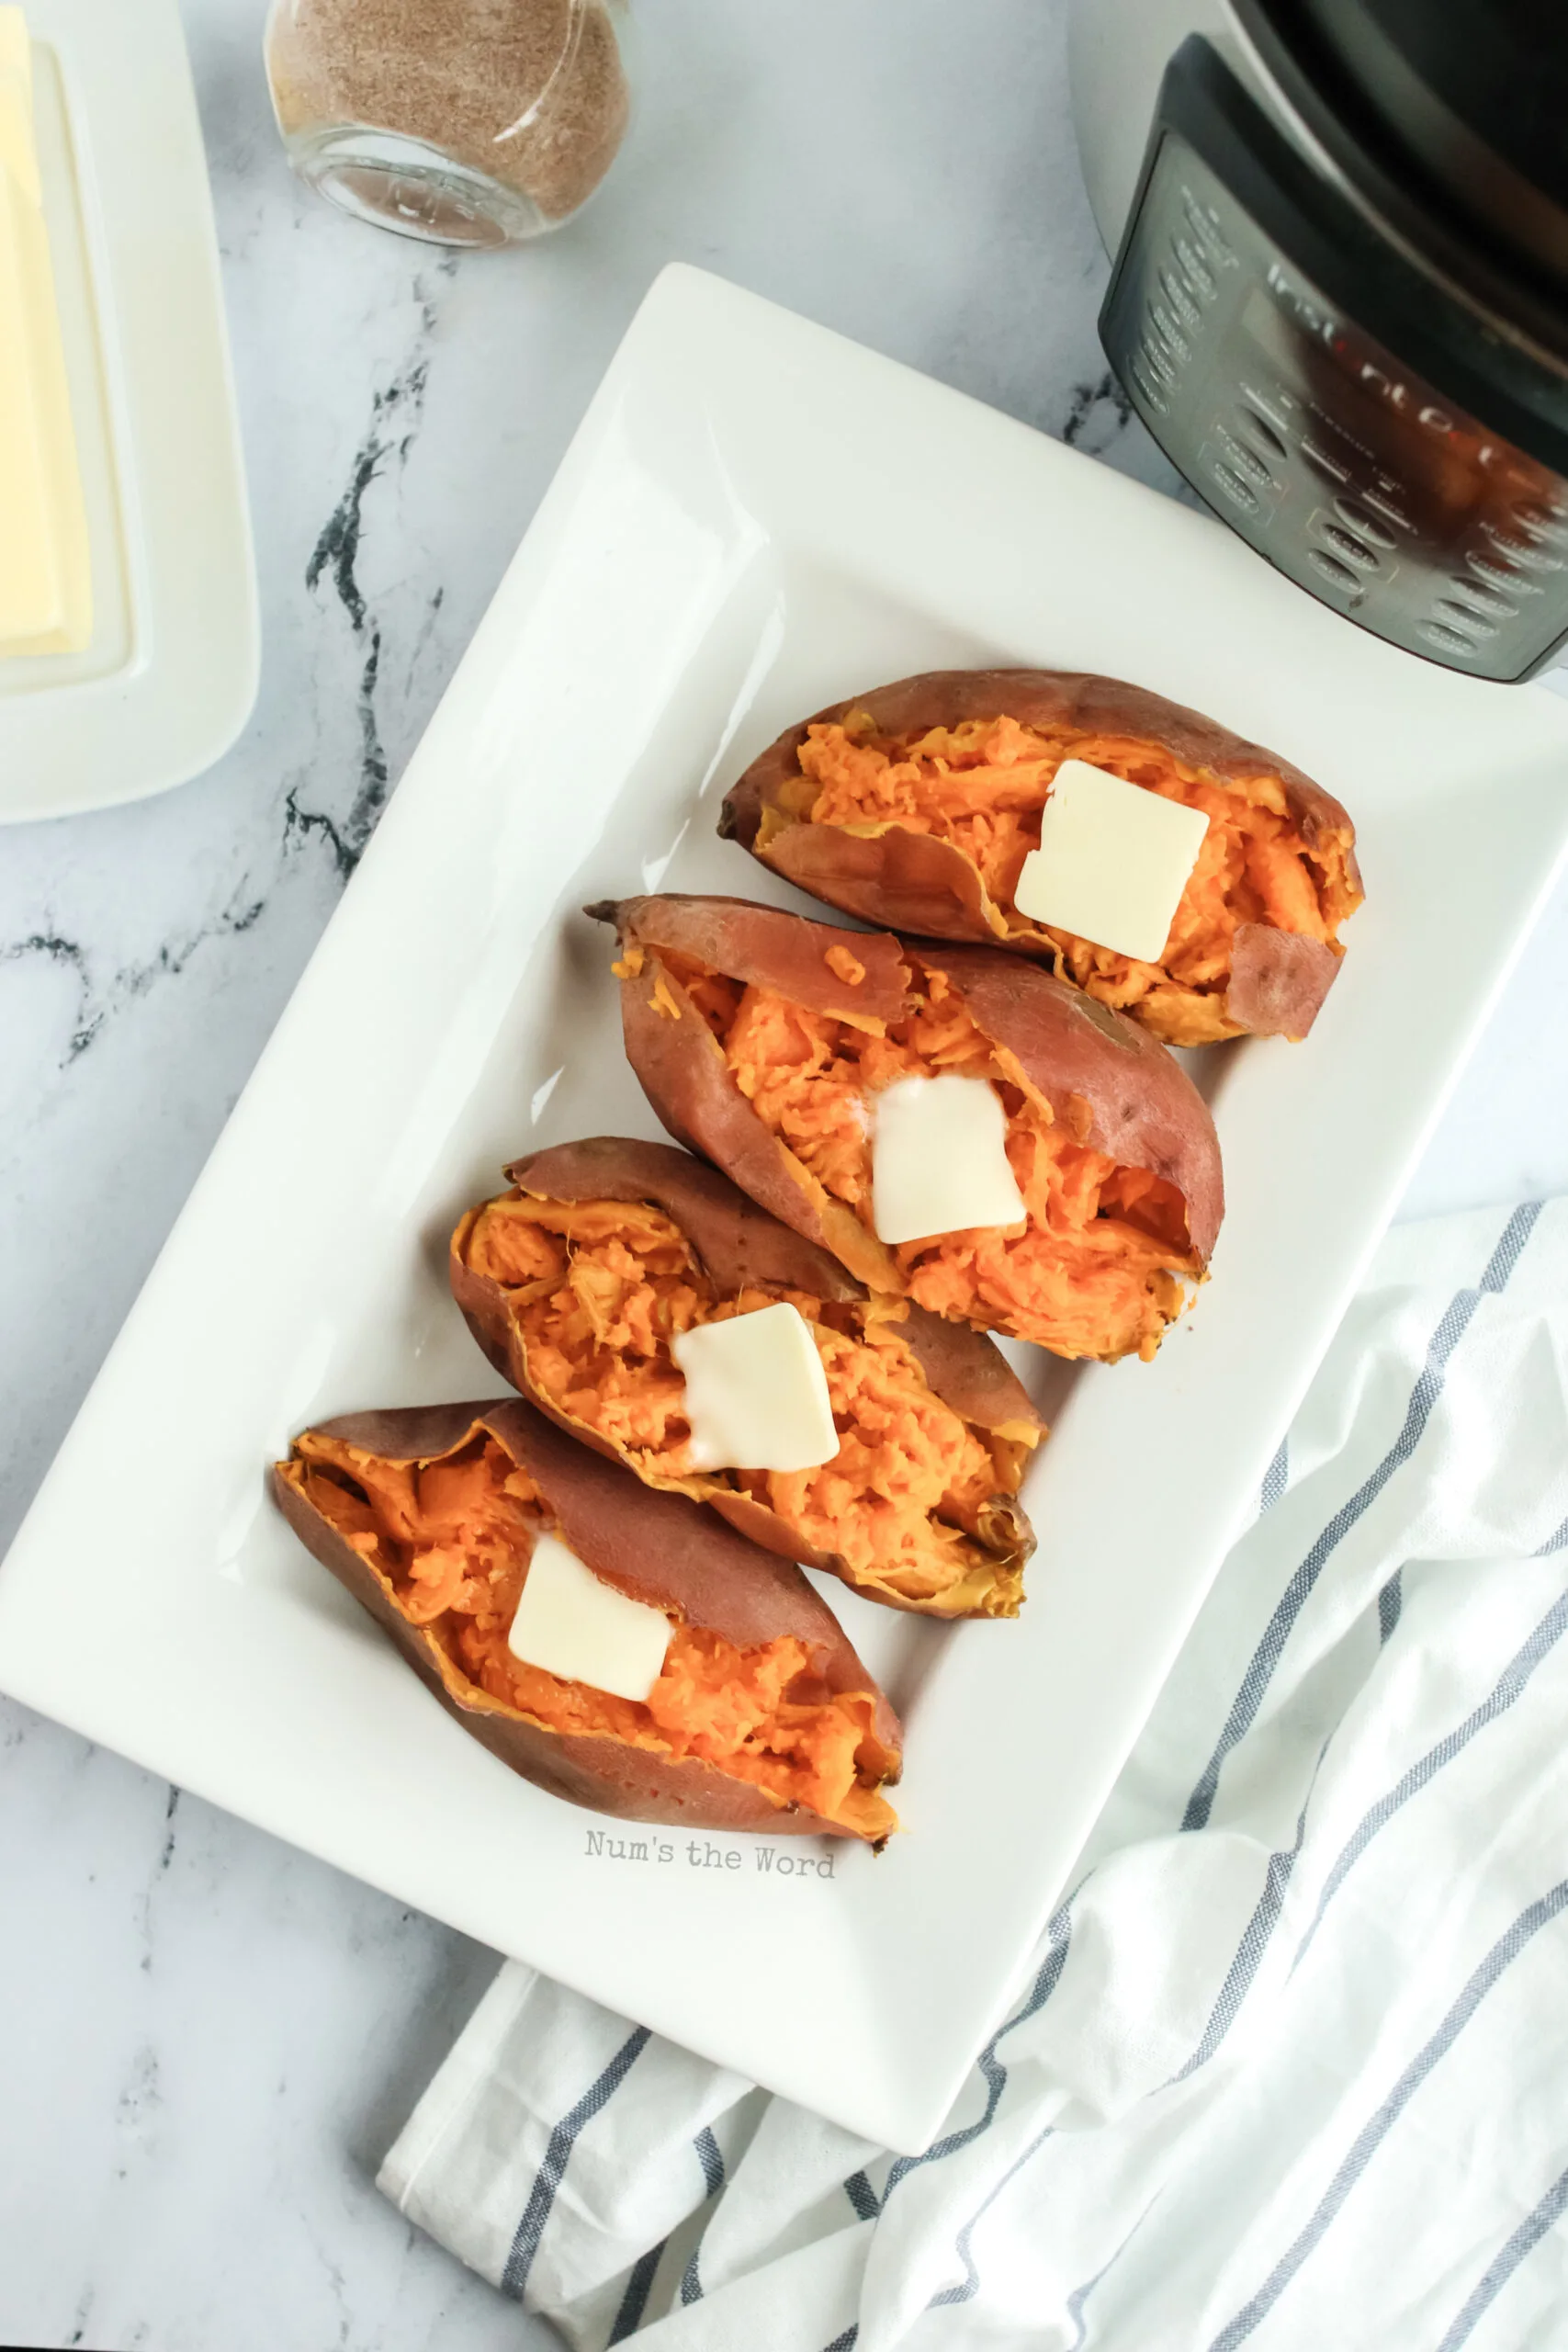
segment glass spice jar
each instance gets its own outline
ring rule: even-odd
[[[265,35],[266,69],[276,119],[290,161],[307,181],[346,210],[406,235],[452,246],[494,246],[530,240],[561,225],[580,209],[608,172],[626,134],[631,97],[624,53],[625,0],[274,0]]]

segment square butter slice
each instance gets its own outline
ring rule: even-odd
[[[1137,961],[1160,962],[1178,908],[1209,827],[1206,815],[1075,758],[1058,767],[1044,808],[1040,846],[1025,858],[1014,897],[1015,907],[1028,919]]]
[[[944,1233],[1017,1225],[1027,1211],[1007,1154],[1008,1123],[1003,1102],[988,1080],[950,1071],[932,1077],[912,1075],[897,1080],[872,1098],[873,1224],[879,1239],[891,1244],[937,1238]]]
[[[840,1447],[827,1377],[811,1328],[794,1305],[783,1301],[719,1321],[694,1326],[672,1340],[671,1354],[684,1379],[692,1466],[700,1472],[727,1467],[791,1472],[818,1467],[833,1459]]]
[[[39,172],[32,107],[31,50],[21,9],[0,6],[0,658],[80,650],[92,636],[92,591],[87,525]]]
[[[646,1703],[663,1668],[674,1628],[663,1611],[631,1598],[600,1577],[558,1537],[545,1531],[536,1538],[508,1641],[513,1656],[563,1680],[580,1682],[637,1703]]]

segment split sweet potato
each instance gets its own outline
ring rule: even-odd
[[[766,1215],[716,1170],[668,1144],[602,1136],[545,1149],[507,1168],[512,1191],[467,1212],[452,1238],[452,1291],[491,1362],[513,1385],[579,1439],[629,1467],[649,1486],[706,1503],[755,1543],[840,1577],[867,1598],[940,1618],[1016,1615],[1033,1534],[1017,1498],[1024,1467],[1043,1427],[1023,1387],[990,1339],[899,1297],[871,1295],[829,1251]],[[683,1378],[671,1353],[673,1339],[694,1327],[783,1302],[792,1303],[813,1328],[841,1443],[835,1457],[818,1470],[693,1470]]]
[[[726,797],[718,829],[790,882],[838,909],[900,933],[1000,947],[1040,961],[1171,1044],[1192,1046],[1248,1033],[1305,1036],[1339,969],[1341,924],[1362,901],[1352,821],[1338,801],[1291,764],[1200,714],[1122,681],[1078,673],[1008,669],[921,673],[830,707],[789,729],[753,763]],[[1158,964],[1145,963],[1031,921],[1013,903],[1025,855],[1039,844],[1042,813],[1055,769],[1074,757],[1205,813],[1209,828]]]
[[[618,929],[624,1033],[628,1059],[668,1132],[713,1160],[770,1214],[830,1252],[874,1293],[908,1296],[932,1313],[1032,1340],[1067,1357],[1150,1356],[1205,1266],[1224,1214],[1223,1174],[1212,1116],[1184,1070],[1148,1034],[1038,966],[989,950],[849,932],[738,899],[665,896],[602,903],[588,910]],[[888,1247],[874,1231],[869,1125],[876,1092],[902,1077],[952,1072],[983,1078],[995,1086],[1008,1117],[1007,1153],[1028,1211],[1021,1227],[978,1228]]]
[[[837,1623],[795,1566],[755,1546],[683,1496],[650,1492],[627,1472],[577,1443],[523,1401],[513,1400],[351,1415],[304,1432],[273,1475],[276,1498],[301,1540],[380,1623],[434,1693],[464,1726],[516,1772],[570,1802],[626,1818],[718,1829],[849,1836],[879,1845],[898,1825],[882,1790],[899,1776],[901,1735],[896,1715]],[[539,1531],[549,1530],[605,1583],[670,1616],[673,1638],[648,1703],[635,1702],[521,1663],[507,1643]]]

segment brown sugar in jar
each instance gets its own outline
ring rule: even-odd
[[[623,0],[275,0],[265,35],[266,64],[278,126],[296,168],[325,195],[355,214],[431,243],[492,246],[522,241],[558,227],[580,209],[608,172],[626,131],[631,95],[623,53]]]

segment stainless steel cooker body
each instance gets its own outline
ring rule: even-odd
[[[1142,420],[1187,480],[1235,532],[1291,579],[1356,624],[1425,658],[1482,678],[1517,681],[1550,663],[1568,639],[1568,363],[1551,345],[1552,310],[1473,282],[1391,188],[1386,210],[1335,145],[1249,0],[1221,15],[1215,0],[1080,0],[1073,26],[1074,96],[1090,193],[1116,263],[1100,325],[1108,356]]]

